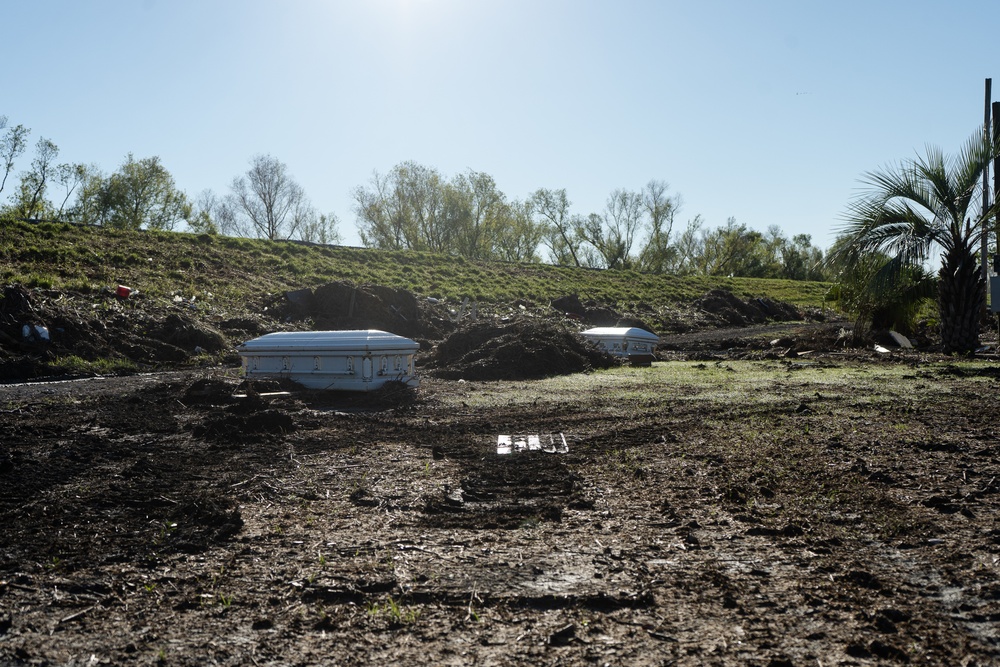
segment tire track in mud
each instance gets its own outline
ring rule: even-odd
[[[436,528],[509,529],[543,521],[559,522],[567,505],[588,503],[581,493],[580,480],[570,472],[558,455],[541,452],[522,452],[509,455],[490,455],[462,462],[459,484],[445,489],[443,498],[430,500],[424,510],[424,525]]]

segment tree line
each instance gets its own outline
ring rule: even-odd
[[[760,233],[731,218],[721,227],[708,229],[700,215],[688,221],[683,230],[674,230],[682,199],[663,180],[652,180],[638,190],[617,189],[610,193],[602,210],[585,215],[574,213],[566,189],[538,189],[523,201],[506,197],[489,174],[470,170],[448,179],[435,169],[412,162],[403,162],[384,174],[375,172],[368,183],[352,190],[359,234],[365,246],[389,249],[425,250],[453,254],[475,259],[530,262],[546,260],[557,265],[610,269],[631,269],[650,273],[825,280],[829,278],[822,250],[812,244],[811,235],[801,234],[789,238],[775,225]]]
[[[30,130],[22,125],[8,127],[8,118],[0,115],[0,194],[11,184],[11,193],[0,207],[0,219],[53,220],[125,229],[172,230],[184,228],[196,233],[218,233],[272,239],[296,239],[326,243],[340,242],[336,216],[318,212],[311,204],[300,185],[291,177],[285,164],[270,156],[259,155],[252,158],[247,172],[234,178],[226,195],[219,196],[207,189],[193,201],[177,187],[173,177],[157,156],[139,159],[129,153],[115,172],[107,175],[96,165],[58,162],[59,147],[45,137],[37,139],[29,166],[13,179],[16,162],[28,151]]]
[[[775,225],[760,233],[731,218],[723,226],[709,229],[699,215],[687,221],[682,230],[674,227],[682,202],[665,181],[652,180],[638,190],[616,189],[610,193],[602,210],[583,215],[575,212],[565,189],[537,189],[522,201],[505,196],[491,175],[471,169],[448,179],[434,168],[406,161],[383,174],[375,171],[367,183],[351,190],[358,233],[364,246],[383,249],[432,251],[481,260],[524,262],[546,261],[561,265],[661,273],[822,280],[830,278],[822,263],[823,253],[805,233],[788,238]],[[0,209],[0,219],[53,220],[127,229],[184,230],[277,240],[294,239],[323,243],[340,243],[339,221],[334,214],[318,212],[282,161],[268,155],[252,156],[247,172],[234,177],[225,195],[205,190],[192,200],[180,189],[158,157],[138,158],[129,153],[115,172],[107,174],[95,165],[60,163],[58,146],[49,139],[39,137],[27,168],[15,174],[15,164],[28,152],[30,131],[22,125],[8,127],[7,117],[0,115],[0,193],[9,192]]]

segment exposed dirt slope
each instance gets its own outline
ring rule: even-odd
[[[422,298],[404,290],[375,285],[357,285],[339,282],[273,296],[257,306],[249,304],[238,316],[209,304],[175,295],[172,299],[152,298],[140,292],[105,291],[92,295],[7,285],[0,300],[0,382],[79,373],[86,363],[103,362],[120,371],[168,369],[196,365],[237,364],[236,345],[266,332],[294,329],[380,329],[419,340],[426,353],[438,344],[440,349],[426,360],[445,374],[471,372],[470,377],[488,379],[536,377],[557,372],[575,372],[605,364],[571,334],[589,326],[637,326],[666,336],[679,331],[709,330],[722,326],[756,326],[768,321],[802,321],[807,315],[790,306],[763,299],[742,300],[716,289],[694,305],[663,304],[627,314],[572,294],[545,305],[452,303]],[[468,370],[456,366],[461,360],[448,357],[457,349],[468,347],[471,336],[482,346],[492,337],[490,345],[467,359]],[[511,373],[512,364],[519,364],[523,370]]]

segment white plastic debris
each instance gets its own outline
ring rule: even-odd
[[[889,335],[893,340],[896,344],[903,348],[909,349],[913,348],[911,341],[905,336],[897,332],[893,331],[889,331]]]
[[[557,434],[501,435],[497,436],[497,455],[506,455],[528,451],[543,451],[547,453],[568,453],[568,445],[563,434]]]
[[[47,327],[40,325],[31,325],[25,324],[22,328],[22,336],[25,340],[32,341],[30,340],[46,341],[46,342],[50,340],[50,335]]]

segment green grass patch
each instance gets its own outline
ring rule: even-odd
[[[74,355],[57,358],[50,363],[51,368],[67,375],[81,375],[85,376],[98,375],[128,375],[138,372],[138,368],[133,361],[125,359],[109,359],[87,360]]]
[[[194,286],[221,296],[220,307],[240,310],[245,302],[266,295],[341,280],[407,289],[419,295],[458,300],[469,297],[485,304],[519,300],[540,304],[572,293],[623,309],[639,304],[656,307],[693,300],[714,288],[724,287],[743,297],[765,296],[803,306],[821,306],[829,284],[794,281],[664,276],[622,271],[578,269],[542,264],[487,263],[425,252],[390,251],[167,232],[141,232],[58,224],[44,225],[5,222],[0,230],[0,263],[5,281],[56,289],[93,285],[96,277],[104,277],[109,286],[118,281],[150,294],[164,294]]]

